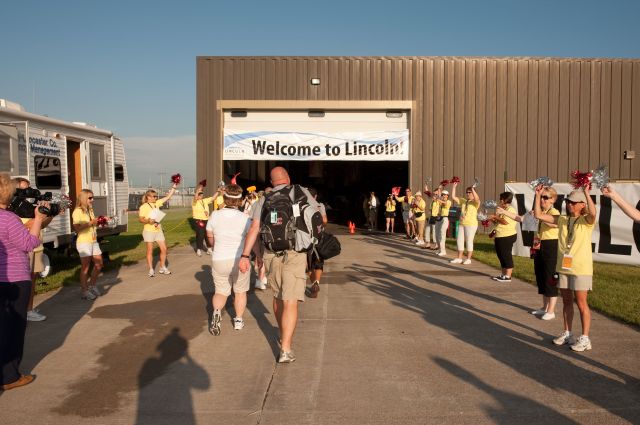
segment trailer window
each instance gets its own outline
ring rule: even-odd
[[[114,173],[115,181],[121,182],[124,181],[124,169],[123,165],[119,164],[115,164],[114,169]]]
[[[104,147],[100,145],[96,145],[92,144],[90,147],[91,181],[105,181],[105,166]]]
[[[36,179],[36,187],[39,189],[60,189],[62,185],[61,163],[59,158],[46,156],[35,156],[34,161],[34,167]]]

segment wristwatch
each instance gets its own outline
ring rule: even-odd
[[[250,259],[250,256],[248,255],[242,254],[241,257],[242,258]]]

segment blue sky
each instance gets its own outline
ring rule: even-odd
[[[2,7],[2,59],[0,63],[0,97],[22,104],[28,111],[66,120],[90,122],[115,132],[126,140],[130,176],[136,185],[159,182],[158,172],[183,172],[188,183],[195,182],[195,56],[238,55],[402,55],[605,57],[640,57],[640,1],[472,1],[333,1],[161,1],[20,1],[5,2]],[[153,161],[147,160],[150,149],[154,152]]]

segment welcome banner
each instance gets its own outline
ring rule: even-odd
[[[409,161],[409,130],[391,131],[349,132],[333,133],[254,131],[224,129],[224,143],[223,160],[286,160],[305,161],[320,160],[343,161]]]
[[[596,205],[597,219],[592,238],[593,261],[623,264],[640,265],[640,224],[636,224],[628,217],[608,198],[602,195],[598,189],[591,190]],[[520,216],[533,209],[534,193],[528,183],[506,183],[505,190],[514,193],[514,200],[512,204]],[[611,186],[625,199],[633,205],[640,206],[640,183],[612,183]],[[514,255],[529,256],[531,244],[534,236],[533,232],[524,232],[519,225],[518,230],[518,238],[514,248]],[[562,214],[567,214],[563,200],[574,189],[569,183],[557,183],[552,186],[558,193],[558,199],[555,206]]]

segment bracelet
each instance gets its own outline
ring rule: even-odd
[[[250,256],[248,255],[242,254],[241,257],[242,258],[250,259]]]

